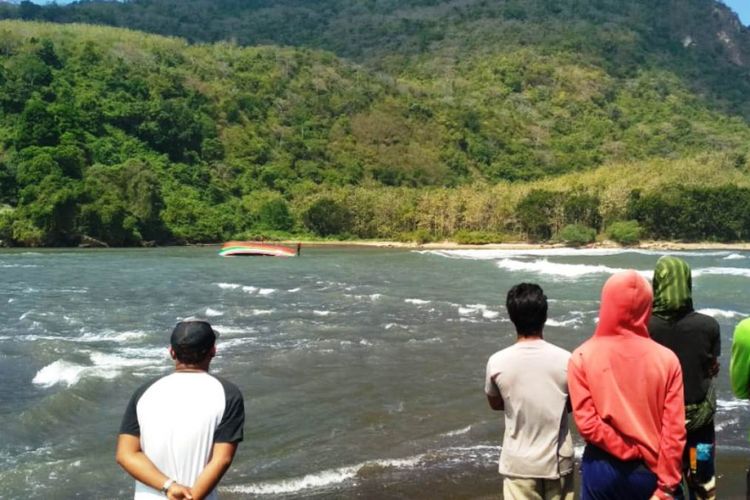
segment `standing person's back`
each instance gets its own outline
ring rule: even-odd
[[[682,377],[679,362],[673,352],[648,338],[647,322],[650,316],[652,295],[648,282],[633,270],[613,275],[603,287],[598,326],[593,336],[573,352],[569,366],[569,387],[575,420],[581,435],[587,442],[582,465],[582,499],[634,500],[647,499],[654,495],[660,498],[669,498],[680,482],[681,474],[680,466],[685,437]]]
[[[133,394],[123,418],[117,448],[117,462],[136,479],[135,499],[163,498],[190,499],[215,499],[217,484],[232,462],[238,443],[243,440],[244,408],[242,395],[235,385],[208,373],[209,364],[215,353],[215,335],[210,325],[202,321],[179,322],[172,333],[170,353],[175,361],[175,372],[143,385]]]
[[[715,440],[714,417],[716,409],[716,393],[713,378],[718,372],[718,358],[721,349],[719,324],[712,318],[694,311],[692,297],[692,282],[690,268],[686,262],[676,257],[666,256],[659,259],[654,272],[653,283],[654,292],[653,313],[649,323],[649,333],[653,339],[673,351],[679,359],[683,374],[687,438],[682,467],[691,498],[715,499],[715,475],[714,458]],[[675,497],[683,498],[681,489]]]
[[[567,365],[570,353],[543,340],[542,333],[547,314],[547,301],[540,287],[530,284],[520,284],[509,290],[506,307],[519,335],[515,344],[492,355],[487,364],[485,384],[485,392],[491,407],[496,410],[504,410],[505,429],[498,471],[503,475],[503,490],[505,499],[573,499],[573,448],[568,423]]]

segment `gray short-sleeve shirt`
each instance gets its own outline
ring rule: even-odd
[[[568,423],[567,403],[568,399],[567,368],[570,353],[543,340],[530,340],[517,343],[492,355],[488,360],[485,381],[485,394],[492,396],[501,395],[503,399],[505,428],[499,465],[500,473],[509,477],[556,479],[571,472],[573,468],[573,445]]]

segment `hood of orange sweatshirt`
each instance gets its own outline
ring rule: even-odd
[[[594,335],[595,337],[610,336],[635,335],[649,338],[648,324],[651,313],[653,296],[651,287],[647,280],[636,271],[630,270],[615,274],[607,280],[602,290],[600,307],[599,320]]]

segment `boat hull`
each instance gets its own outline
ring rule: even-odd
[[[298,255],[299,250],[299,246],[296,248],[292,248],[281,245],[277,245],[255,242],[229,242],[224,244],[218,254],[223,257],[247,256],[256,257],[293,257]]]

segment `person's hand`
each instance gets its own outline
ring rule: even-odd
[[[192,500],[193,496],[190,488],[185,486],[178,483],[173,483],[167,491],[167,498],[171,500]]]
[[[716,360],[715,360],[710,368],[709,367],[708,373],[709,377],[715,377],[718,375],[720,368],[720,363]]]

